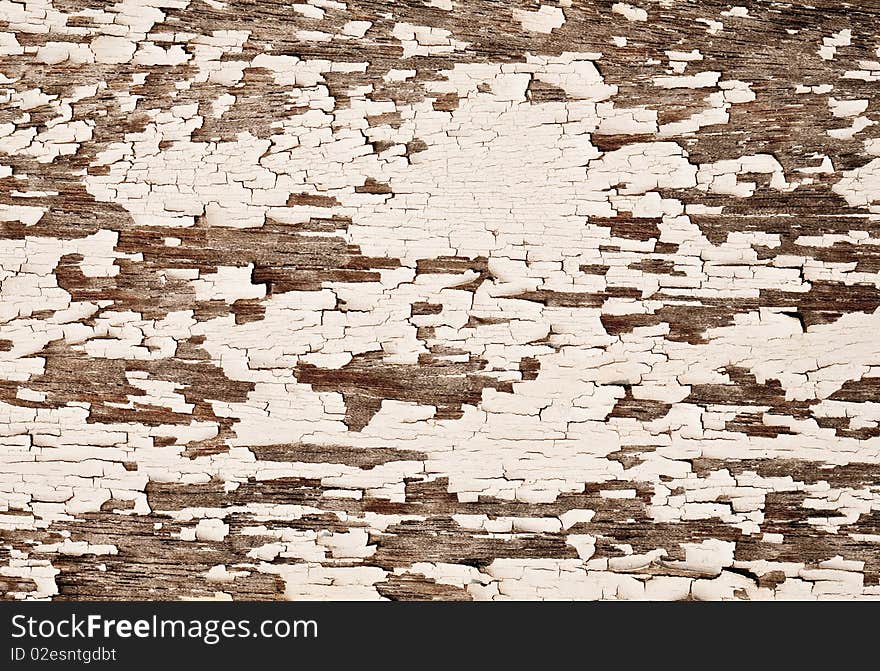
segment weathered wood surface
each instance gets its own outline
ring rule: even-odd
[[[0,593],[11,599],[334,599],[866,598],[880,593],[880,2],[745,3],[666,0],[522,2],[442,0],[400,2],[232,0],[0,0]]]

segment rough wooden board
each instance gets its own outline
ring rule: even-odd
[[[746,3],[665,0],[524,2],[442,0],[397,2],[229,0],[0,0],[0,590],[9,599],[711,599],[872,598],[880,590],[880,2]]]

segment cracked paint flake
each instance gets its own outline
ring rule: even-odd
[[[0,596],[9,599],[815,599],[880,597],[880,100],[880,5],[677,2],[320,2],[0,0]]]

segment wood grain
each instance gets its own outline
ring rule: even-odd
[[[880,592],[880,4],[689,1],[304,0],[300,5],[264,0],[0,0],[0,595],[7,599],[437,599],[871,599]]]

